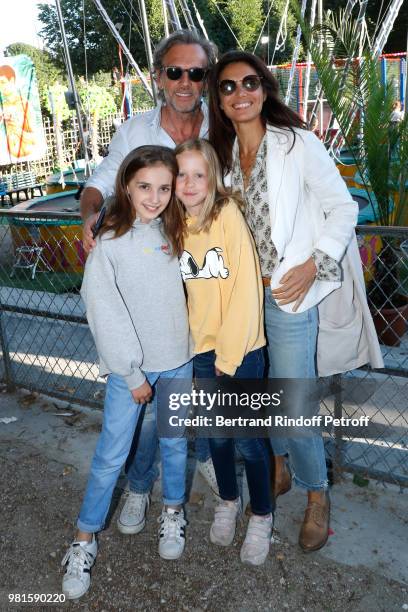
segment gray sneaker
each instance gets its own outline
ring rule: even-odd
[[[266,517],[254,515],[252,515],[248,524],[246,536],[241,549],[240,554],[241,562],[253,565],[259,565],[263,564],[268,556],[272,532],[273,522],[272,514]]]
[[[185,531],[186,521],[184,517],[184,511],[181,509],[177,511],[171,508],[167,510],[163,509],[162,513],[158,520],[160,524],[159,533],[159,554],[163,559],[170,560],[176,560],[182,555],[185,545]]]
[[[150,504],[150,497],[148,493],[141,494],[130,491],[125,491],[126,500],[119,517],[117,521],[118,530],[123,534],[129,535],[132,534],[136,534],[143,530],[146,522],[145,516]]]
[[[90,585],[90,570],[94,563],[97,552],[97,543],[94,535],[91,543],[75,541],[73,542],[62,560],[61,565],[65,567],[65,572],[62,584],[62,591],[67,599],[77,599],[86,593]]]
[[[223,546],[228,546],[232,543],[235,534],[237,517],[241,512],[241,501],[239,497],[236,501],[226,501],[222,500],[220,504],[216,506],[215,510],[214,519],[210,529],[210,542]]]

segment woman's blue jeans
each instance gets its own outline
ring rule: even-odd
[[[108,377],[105,399],[102,430],[98,440],[82,505],[77,523],[78,529],[90,533],[99,531],[103,528],[109,508],[114,488],[120,473],[129,453],[135,431],[143,405],[136,404],[123,377],[111,373]],[[167,505],[178,505],[184,503],[185,495],[187,456],[187,442],[185,437],[159,438],[163,475],[163,502]],[[163,372],[145,372],[146,378],[152,387],[162,378],[173,378],[192,379],[192,360],[182,366],[172,370]],[[154,397],[152,403],[155,411],[158,406]]]
[[[314,307],[302,313],[288,313],[279,308],[268,286],[265,290],[265,325],[268,344],[269,370],[268,374],[269,378],[287,378],[308,379],[316,377],[316,357],[318,322],[318,308]],[[291,438],[271,437],[271,443],[274,454],[278,456],[288,454],[296,484],[308,490],[320,490],[328,488],[327,473],[323,440],[320,433],[314,433],[309,436],[298,435]],[[320,409],[316,401],[316,415]]]
[[[209,441],[211,453],[221,498],[225,500],[236,500],[239,496],[239,492],[236,475],[235,456],[235,448],[237,448],[243,457],[244,461],[252,510],[255,515],[267,515],[274,510],[270,489],[269,454],[265,440],[254,438],[225,438],[211,437]],[[235,378],[258,379],[263,377],[265,365],[263,349],[257,349],[247,354],[235,374]],[[210,351],[194,356],[194,370],[196,379],[205,378],[215,378],[215,351]]]

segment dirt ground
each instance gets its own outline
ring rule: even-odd
[[[99,536],[100,551],[92,573],[92,583],[89,592],[76,602],[45,604],[9,603],[9,594],[49,593],[60,594],[62,574],[60,562],[72,537],[74,520],[78,511],[85,483],[84,475],[75,468],[75,462],[53,460],[35,444],[12,434],[0,437],[0,476],[1,498],[0,547],[0,612],[20,610],[74,610],[103,612],[136,610],[152,612],[157,610],[198,612],[223,610],[238,612],[262,611],[266,610],[303,612],[320,611],[394,611],[408,609],[408,586],[361,566],[350,567],[325,558],[319,553],[305,554],[296,546],[283,538],[271,546],[271,553],[263,567],[255,568],[241,565],[239,551],[246,525],[241,524],[232,547],[223,549],[210,544],[208,537],[212,508],[200,495],[195,495],[187,508],[188,528],[185,554],[178,562],[162,561],[157,552],[157,518],[160,513],[160,504],[152,503],[145,531],[135,536],[122,536],[117,530],[118,494],[114,500],[110,524]]]

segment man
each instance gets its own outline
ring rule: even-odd
[[[92,229],[104,199],[113,194],[117,171],[124,157],[133,149],[141,145],[152,144],[173,147],[191,138],[206,137],[208,132],[207,107],[201,100],[205,89],[207,72],[216,61],[216,50],[213,44],[188,30],[178,30],[160,42],[154,52],[154,68],[161,102],[152,110],[140,116],[136,116],[124,123],[117,131],[110,144],[108,156],[103,160],[87,183],[81,198],[81,214],[84,221],[83,242],[85,250],[89,252],[95,245],[92,235]],[[133,457],[131,452],[128,464],[129,491],[118,521],[118,529],[125,534],[134,534],[142,530],[145,524],[145,514],[149,504],[149,494],[158,473],[155,460],[157,445],[156,419],[147,406],[138,440],[136,435],[137,450]],[[196,439],[196,452],[199,470],[216,494],[218,490],[207,439]]]
[[[84,221],[84,232],[83,239],[85,251],[89,252],[94,246],[91,229],[96,219],[95,213],[101,208],[104,199],[113,194],[116,175],[121,162],[129,151],[141,145],[152,144],[173,147],[191,138],[206,137],[208,133],[207,107],[202,101],[202,96],[205,90],[207,72],[216,60],[216,51],[213,44],[188,30],[179,30],[162,40],[155,49],[154,58],[154,66],[157,85],[159,90],[160,102],[153,110],[130,119],[121,126],[113,138],[109,148],[109,155],[103,160],[87,183],[81,198],[81,215]]]

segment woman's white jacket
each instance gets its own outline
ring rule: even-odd
[[[317,357],[317,367],[320,377],[354,369],[368,363],[375,368],[384,367],[377,336],[367,302],[363,272],[354,229],[358,214],[358,206],[352,199],[335,165],[323,145],[313,133],[305,130],[295,129],[296,139],[288,130],[271,127],[267,129],[267,181],[272,240],[277,250],[279,263],[271,278],[271,291],[279,286],[281,278],[289,269],[306,261],[315,249],[319,249],[342,264],[342,282],[336,282],[315,280],[297,312],[301,312],[317,305],[319,310],[319,327]],[[293,304],[280,306],[284,311],[292,312]]]

